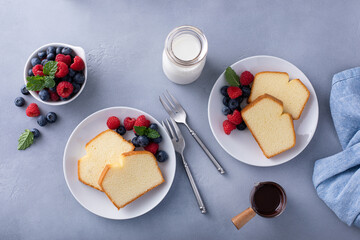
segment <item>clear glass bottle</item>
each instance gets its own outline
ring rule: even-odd
[[[181,26],[172,30],[167,37],[166,40],[162,58],[163,70],[168,79],[178,84],[188,84],[194,82],[200,75],[205,64],[208,50],[208,43],[206,37],[200,29],[192,26]]]

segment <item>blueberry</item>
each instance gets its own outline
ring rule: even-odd
[[[74,77],[76,73],[76,71],[72,70],[74,69],[69,68],[69,73],[67,74],[71,77]]]
[[[48,47],[46,51],[47,55],[51,54],[49,53],[55,54],[56,52],[56,48],[53,46],[49,46],[51,47]]]
[[[239,102],[239,106],[243,100],[243,97],[241,96],[235,99]]]
[[[55,60],[55,54],[53,53],[51,53],[47,55],[47,60]]]
[[[247,126],[246,125],[244,121],[242,122],[236,126],[237,129],[241,131],[246,129]]]
[[[34,138],[38,138],[40,135],[40,131],[38,129],[34,128],[30,131],[33,133],[34,137]]]
[[[56,55],[61,53],[63,48],[64,47],[57,47],[56,50]]]
[[[44,89],[42,89],[39,93],[39,95],[40,99],[44,101],[48,101],[50,97],[50,95],[48,91]]]
[[[37,53],[37,54],[39,58],[40,59],[44,59],[46,56],[47,55],[45,51],[41,51]]]
[[[49,91],[56,92],[56,86],[53,87],[48,89],[51,90]]]
[[[116,131],[118,134],[123,135],[126,133],[126,130],[124,126],[121,126],[117,128]]]
[[[229,107],[225,106],[224,106],[222,110],[222,113],[226,116],[231,113],[231,111]]]
[[[67,47],[64,47],[62,50],[62,54],[67,55],[71,55],[72,53],[72,49]]]
[[[141,136],[139,136],[138,139],[138,143],[140,147],[146,147],[149,143],[150,142],[148,137],[143,135]]]
[[[17,97],[14,102],[15,102],[15,105],[19,107],[22,107],[25,103],[25,101],[23,97]]]
[[[229,104],[230,98],[225,96],[223,99],[223,103],[225,106],[229,106]]]
[[[48,123],[52,123],[56,122],[57,118],[57,117],[56,113],[52,112],[49,112],[48,114],[47,112],[46,119]]]
[[[32,66],[34,66],[38,64],[41,64],[41,62],[39,58],[35,57],[30,60]]]
[[[41,115],[37,118],[37,122],[40,126],[44,126],[48,123],[47,122],[46,118],[42,115]]]
[[[45,66],[45,64],[50,60],[46,59],[43,59],[41,62],[42,65]]]
[[[28,74],[28,76],[34,76],[32,69],[29,69]]]
[[[158,125],[155,123],[151,123],[149,127],[151,129],[158,131]]]
[[[228,86],[223,86],[220,91],[223,96],[228,97],[228,93],[227,92]]]
[[[159,137],[154,139],[152,139],[152,142],[159,144],[161,141],[162,143],[162,136]]]
[[[66,77],[61,78],[60,82],[61,81],[65,81],[72,82],[72,78],[68,75],[64,76]]]
[[[158,162],[163,162],[167,160],[168,159],[168,155],[165,151],[161,150],[156,153],[156,158]]]
[[[139,147],[138,141],[138,137],[134,137],[131,142],[132,142],[132,143],[135,147]]]
[[[72,83],[73,87],[73,93],[75,94],[79,92],[81,88],[81,86],[80,85],[76,83]]]
[[[85,76],[81,73],[77,73],[74,77],[73,79],[75,83],[82,84],[83,84],[85,80]]]
[[[62,101],[66,101],[70,99],[71,99],[72,95],[68,96],[70,97],[64,98],[60,96],[60,100]]]
[[[21,93],[24,95],[28,95],[31,93],[27,90],[26,85],[24,85],[21,89]]]
[[[236,109],[239,105],[239,102],[235,99],[230,99],[229,104],[230,111],[231,109],[232,111]]]
[[[242,90],[242,94],[243,98],[248,98],[249,97],[251,92],[251,88],[248,86],[244,86],[240,89]]]

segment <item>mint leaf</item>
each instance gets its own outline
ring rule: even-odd
[[[135,131],[139,136],[146,135],[148,131],[147,127],[143,126],[134,126],[134,129]]]
[[[32,77],[27,77],[27,83],[26,88],[31,91],[39,91],[43,89],[44,87],[44,77],[40,76],[30,76]]]
[[[52,76],[46,76],[42,77],[44,78],[44,88],[51,88],[55,86],[55,84],[54,77]]]
[[[32,145],[34,137],[33,133],[28,129],[26,129],[24,133],[21,134],[18,140],[18,145],[17,149],[20,150],[24,150]]]
[[[50,61],[48,62],[47,62],[43,68],[43,71],[44,75],[53,76],[55,76],[55,74],[57,70],[57,62],[55,61]]]
[[[154,139],[160,137],[160,135],[156,130],[148,128],[148,131],[146,135],[148,135],[146,136],[152,139]]]
[[[226,80],[229,84],[231,86],[240,86],[239,79],[239,77],[231,67],[228,67],[225,72],[225,76]]]

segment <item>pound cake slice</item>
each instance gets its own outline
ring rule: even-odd
[[[256,74],[254,80],[248,102],[251,103],[260,96],[264,94],[268,94],[273,96],[283,102],[284,111],[291,114],[293,119],[295,120],[299,119],[306,104],[309,98],[310,94],[309,90],[306,87],[299,79],[294,79],[289,82],[289,75],[284,72],[261,72]]]
[[[264,94],[248,105],[241,111],[242,117],[250,131],[266,157],[270,158],[283,152],[295,146],[296,141],[296,137],[294,129],[293,120],[290,114],[286,113],[283,113],[283,105],[281,101],[267,94]]]
[[[147,151],[132,151],[134,152],[123,153],[116,163],[106,165],[99,179],[99,184],[109,198],[118,209],[122,208],[161,184],[165,181],[159,168],[156,160],[153,154]]]
[[[117,133],[109,129],[99,134],[84,146],[87,154],[78,160],[78,176],[79,180],[85,184],[90,186],[101,191],[102,189],[98,183],[99,178],[105,166],[108,164],[115,162],[117,158],[119,158],[122,153],[133,151],[135,149],[134,145],[128,142],[121,136]]]

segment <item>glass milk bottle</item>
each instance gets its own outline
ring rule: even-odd
[[[188,84],[193,82],[200,76],[206,61],[206,57],[208,49],[208,44],[205,35],[198,28],[191,26],[181,26],[172,30],[167,37],[166,40],[162,58],[163,70],[168,79],[177,84]]]

